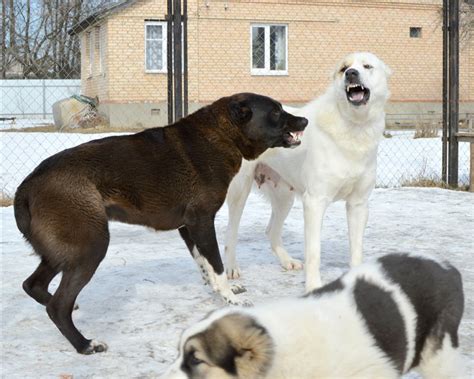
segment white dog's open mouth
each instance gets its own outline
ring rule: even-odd
[[[366,89],[362,84],[350,83],[352,84],[347,84],[346,89],[346,95],[349,102],[354,105],[358,106],[364,104],[366,104],[369,99],[370,95],[370,91],[367,87]]]

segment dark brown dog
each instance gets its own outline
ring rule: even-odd
[[[74,326],[71,315],[76,297],[91,278],[106,253],[109,242],[108,220],[144,225],[160,230],[179,229],[181,235],[206,278],[228,303],[239,303],[226,280],[215,234],[214,223],[215,214],[224,202],[229,183],[240,167],[242,158],[254,159],[270,147],[291,147],[300,143],[294,136],[305,128],[308,120],[286,113],[279,103],[270,98],[254,94],[239,94],[223,98],[168,127],[149,129],[133,135],[110,137],[89,142],[56,154],[42,162],[20,185],[15,196],[14,208],[17,226],[42,260],[36,270],[23,284],[24,290],[37,301],[45,306],[51,319],[79,353],[87,354],[104,351],[108,347],[103,343],[87,339]],[[58,289],[52,296],[48,291],[48,285],[59,272],[63,273]]]

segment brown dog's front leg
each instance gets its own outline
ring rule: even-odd
[[[226,303],[237,305],[251,305],[249,301],[241,300],[234,293],[246,292],[244,288],[240,286],[231,287],[228,283],[221,258],[215,233],[214,220],[214,215],[208,217],[199,217],[199,220],[191,225],[187,225],[179,229],[180,235],[184,240],[194,259],[200,268],[204,279],[208,279],[209,283],[216,292],[220,294]]]

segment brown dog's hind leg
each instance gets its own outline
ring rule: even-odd
[[[83,250],[79,259],[67,268],[63,270],[62,277],[58,288],[47,305],[46,309],[49,316],[61,332],[69,341],[79,353],[85,354],[89,354],[106,351],[108,346],[104,343],[87,339],[78,331],[73,322],[72,317],[72,313],[75,301],[78,295],[85,285],[89,282],[106,253],[109,239],[107,234],[106,240],[96,243],[89,244],[88,250]]]
[[[46,306],[52,297],[48,290],[49,284],[59,271],[50,265],[46,260],[42,259],[42,260],[37,268],[23,283],[23,288],[27,294],[39,303]]]

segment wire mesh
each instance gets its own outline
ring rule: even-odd
[[[390,80],[391,99],[387,107],[387,129],[379,149],[377,187],[392,187],[441,180],[442,20],[442,0],[325,1],[295,0],[188,0],[187,42],[190,112],[220,97],[239,92],[255,92],[271,96],[289,105],[300,106],[323,93],[330,82],[332,69],[346,54],[356,51],[371,51],[387,63],[394,72]],[[167,43],[167,3],[163,0],[82,1],[76,0],[32,0],[28,2],[2,2],[0,104],[0,135],[1,143],[0,188],[3,196],[12,197],[18,184],[41,160],[61,150],[98,137],[98,133],[129,132],[166,124],[168,120]],[[462,1],[460,62],[460,130],[472,130],[474,111],[474,63],[473,6]],[[459,185],[469,183],[469,143],[459,142]],[[84,95],[97,101],[96,107],[76,99],[72,95]]]

